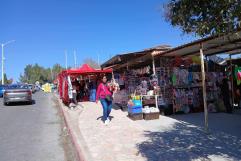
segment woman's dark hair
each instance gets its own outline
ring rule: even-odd
[[[106,75],[102,75],[101,77],[101,81],[104,77],[108,78],[107,77]]]

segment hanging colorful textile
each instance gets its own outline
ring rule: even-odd
[[[189,68],[188,71],[188,84],[192,84],[193,80],[193,76],[191,68]]]
[[[175,74],[173,72],[172,79],[172,84],[175,86],[177,82],[177,78]]]
[[[240,85],[241,83],[241,67],[235,66],[234,75],[237,82],[237,85]]]
[[[201,58],[198,56],[192,56],[192,59],[193,63],[197,64],[201,64]]]
[[[182,58],[178,56],[176,57],[175,58],[175,62],[174,63],[177,68],[179,66],[182,65]]]

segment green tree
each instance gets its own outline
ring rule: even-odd
[[[24,74],[20,76],[20,80],[21,82],[34,84],[36,81],[40,81],[38,82],[43,83],[47,81],[47,78],[45,69],[37,64],[33,65],[27,65],[24,70]]]
[[[7,84],[9,83],[8,80],[6,73],[4,73],[4,83]]]
[[[30,64],[26,66],[24,70],[24,74],[22,75],[20,75],[20,80],[21,82],[34,84],[37,80],[38,81],[42,84],[46,83],[47,82],[53,82],[54,78],[55,80],[57,76],[63,69],[59,64],[56,64],[52,67],[54,68],[45,68],[38,65],[39,64],[31,65]]]
[[[64,70],[64,68],[59,64],[55,64],[52,68],[52,76],[54,80],[55,80],[60,72]]]
[[[12,84],[13,83],[13,79],[8,79],[6,73],[4,73],[4,84]],[[0,80],[1,81],[0,84],[2,84],[2,80]]]
[[[181,28],[184,33],[194,33],[199,36],[203,37],[205,36],[219,34],[227,32],[231,32],[240,28],[241,24],[241,0],[169,0],[165,8],[165,16],[167,21],[171,23],[172,26],[177,26]]]

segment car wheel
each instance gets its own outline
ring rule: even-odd
[[[3,106],[8,106],[8,103],[6,102],[2,103],[5,105]]]

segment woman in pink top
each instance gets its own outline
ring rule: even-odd
[[[106,126],[110,121],[110,120],[109,116],[111,112],[112,106],[112,93],[109,88],[107,84],[107,77],[105,76],[103,76],[102,81],[99,85],[97,89],[96,100],[96,104],[100,100],[101,103],[103,108],[103,120]]]

